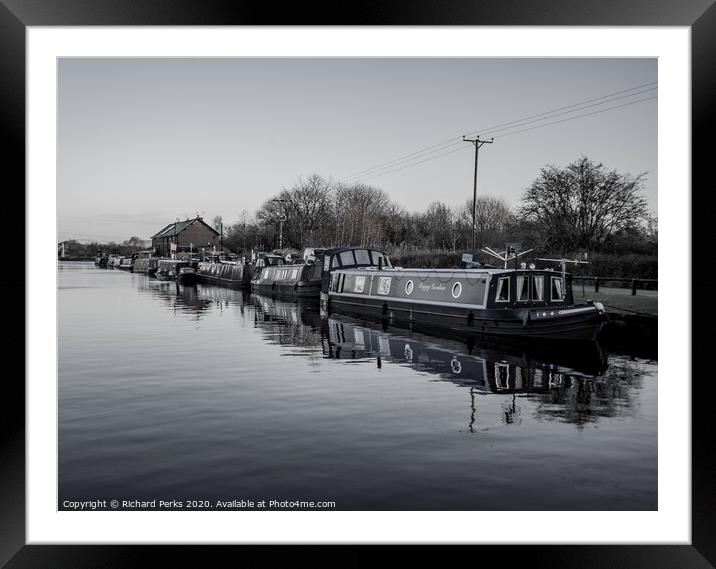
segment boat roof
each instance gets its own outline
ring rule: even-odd
[[[497,268],[417,268],[395,266],[393,267],[387,267],[383,268],[383,272],[412,272],[429,273],[452,274],[459,272],[470,274],[485,274],[494,275],[518,273],[553,273],[560,276],[562,272],[551,269],[543,269],[537,268],[533,269]],[[365,266],[363,267],[350,267],[343,269],[336,269],[347,271],[359,271],[363,270],[372,271],[376,271],[378,267],[372,266]]]

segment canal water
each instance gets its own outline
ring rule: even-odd
[[[227,508],[277,501],[276,508],[308,508],[303,502],[343,510],[655,510],[657,506],[657,362],[625,354],[608,354],[600,347],[578,354],[558,346],[552,351],[443,338],[343,317],[322,318],[316,304],[282,301],[215,286],[184,287],[121,271],[95,268],[92,263],[60,262],[59,267],[58,314],[59,476],[58,509],[67,509],[67,501],[98,500],[141,500],[158,509],[160,500],[181,502],[184,509]]]

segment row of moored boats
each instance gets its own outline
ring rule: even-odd
[[[376,319],[386,324],[401,326],[417,325],[444,330],[461,335],[501,336],[513,339],[596,341],[607,319],[604,307],[598,302],[574,303],[570,274],[523,263],[517,268],[496,268],[492,267],[440,269],[394,267],[385,253],[365,247],[341,247],[328,249],[306,249],[302,262],[290,262],[280,255],[272,253],[258,253],[247,259],[229,260],[217,255],[205,261],[169,259],[146,256],[121,257],[100,255],[94,263],[101,267],[124,269],[189,286],[202,283],[249,289],[262,294],[289,297],[299,297],[319,300],[323,311]]]

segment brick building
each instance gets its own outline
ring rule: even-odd
[[[207,249],[220,246],[220,233],[204,222],[202,218],[198,216],[193,219],[189,219],[169,224],[152,237],[152,247],[157,254],[163,257],[170,257],[172,252],[171,244],[176,243],[176,252],[200,251],[202,247]]]

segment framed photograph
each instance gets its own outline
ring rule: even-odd
[[[706,279],[691,280],[692,224],[697,242],[707,223],[692,222],[692,180],[703,179],[710,103],[714,97],[715,8],[705,1],[674,8],[666,2],[631,12],[579,2],[509,11],[503,6],[359,9],[352,21],[330,21],[309,12],[296,17],[192,7],[31,3],[0,4],[3,121],[12,187],[24,186],[25,281],[6,284],[11,306],[24,303],[25,335],[8,338],[8,354],[25,345],[25,383],[7,381],[3,456],[0,563],[12,567],[142,566],[152,556],[198,564],[230,544],[246,555],[290,559],[304,550],[275,546],[342,545],[329,554],[350,563],[376,554],[371,545],[468,545],[522,563],[544,566],[712,567],[716,558],[708,386],[692,381],[692,305]],[[443,548],[422,554],[445,561]]]

